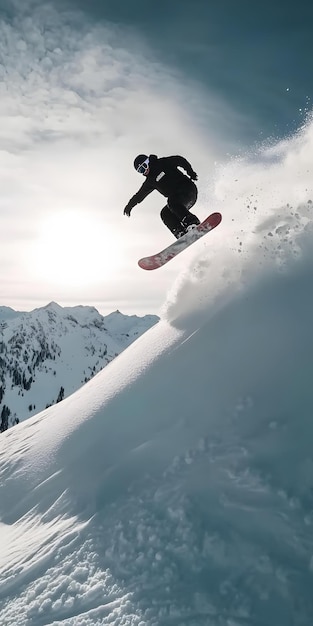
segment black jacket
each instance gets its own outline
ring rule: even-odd
[[[130,210],[136,205],[141,202],[155,189],[167,198],[178,191],[182,191],[185,185],[189,185],[190,178],[196,179],[196,175],[188,161],[183,156],[174,156],[159,158],[155,155],[149,155],[149,172],[144,183],[136,194],[129,201],[127,206]],[[188,173],[189,178],[176,168],[181,167]]]

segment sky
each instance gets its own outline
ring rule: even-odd
[[[201,220],[214,210],[223,210],[223,234],[234,214],[232,206],[221,197],[219,190],[228,183],[227,197],[233,195],[232,163],[243,157],[253,162],[267,144],[278,145],[283,138],[295,136],[311,109],[312,7],[310,2],[261,2],[256,6],[245,0],[160,2],[143,5],[133,0],[127,2],[68,0],[46,2],[5,0],[0,2],[0,106],[1,128],[0,173],[0,304],[20,310],[30,310],[53,300],[64,306],[83,304],[94,306],[104,315],[118,308],[126,314],[158,314],[173,280],[185,267],[186,257],[180,257],[155,273],[145,273],[136,265],[139,258],[159,251],[173,240],[158,216],[165,200],[156,192],[134,209],[130,220],[122,214],[124,207],[143,181],[131,166],[137,153],[183,154],[199,174],[199,198],[195,211]],[[252,185],[240,191],[243,206],[256,190]],[[262,157],[259,164],[259,177],[264,175]],[[236,245],[225,238],[225,246]]]
[[[274,206],[271,193],[250,216],[254,231],[241,239],[242,252],[225,248],[222,240],[214,242],[214,258],[209,247],[198,249],[197,255],[186,263],[184,275],[176,278],[164,305],[161,321],[133,343],[87,384],[62,402],[6,431],[0,438],[0,621],[3,626],[263,626],[311,626],[313,609],[312,590],[313,563],[312,380],[313,252],[312,199],[305,197],[302,178],[296,192],[295,178],[284,203]],[[313,132],[311,127],[291,145],[280,145],[280,155],[284,150],[286,170],[281,171],[277,150],[268,152],[269,171],[263,175],[265,182],[275,174],[278,182],[293,172],[295,160],[302,172],[307,170],[306,160]],[[232,236],[237,237],[237,220],[232,221]],[[236,177],[241,166],[248,177],[247,165],[237,165]],[[257,172],[250,166],[249,178],[254,178]]]

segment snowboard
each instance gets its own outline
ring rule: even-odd
[[[139,260],[138,264],[142,269],[149,270],[154,270],[164,265],[200,238],[219,225],[222,219],[222,216],[218,211],[210,215],[202,222],[162,251],[151,256],[145,257]]]

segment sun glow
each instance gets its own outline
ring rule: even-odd
[[[104,222],[78,211],[66,211],[53,214],[42,223],[38,235],[38,239],[33,251],[33,259],[37,274],[47,282],[60,286],[73,287],[90,285],[113,278],[120,267],[123,254],[120,242],[113,229]]]

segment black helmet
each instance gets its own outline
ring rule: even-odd
[[[138,172],[138,167],[145,162],[148,158],[148,156],[144,154],[141,154],[137,156],[136,157],[134,160],[134,167]]]

